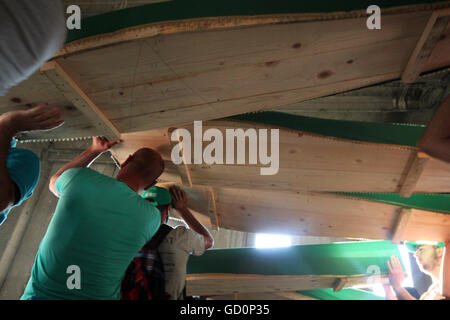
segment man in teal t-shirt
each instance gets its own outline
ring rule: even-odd
[[[145,148],[138,150],[123,163],[116,179],[105,176],[86,167],[102,153],[121,141],[110,142],[105,138],[95,137],[90,148],[56,173],[51,179],[50,190],[60,198],[53,217],[39,248],[27,287],[21,299],[119,299],[121,282],[127,268],[135,255],[159,228],[161,219],[159,211],[139,195],[154,184],[164,169],[164,164],[160,156],[156,151]]]

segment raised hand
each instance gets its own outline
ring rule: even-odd
[[[41,105],[28,110],[18,110],[5,113],[0,116],[0,125],[3,130],[7,130],[7,132],[13,136],[22,132],[33,131],[50,130],[60,126],[65,122],[61,119],[64,113],[59,107],[50,107],[47,105]]]
[[[175,209],[182,209],[187,207],[187,198],[186,193],[177,186],[171,186],[169,189],[170,192],[172,197],[172,204]]]
[[[102,153],[108,150],[113,147],[113,146],[122,142],[124,141],[120,139],[119,140],[109,141],[106,137],[96,136],[94,138],[93,136],[93,141],[91,146],[90,148],[92,152]]]
[[[390,282],[393,288],[400,288],[405,278],[404,271],[400,262],[398,258],[394,256],[391,256],[391,262],[388,261],[387,264],[389,272],[389,276]]]

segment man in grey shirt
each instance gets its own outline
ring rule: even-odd
[[[181,300],[184,298],[183,293],[186,281],[186,267],[190,254],[197,255],[202,255],[208,249],[213,247],[214,243],[213,238],[209,232],[193,215],[187,207],[187,197],[185,192],[176,186],[171,186],[169,190],[158,187],[152,187],[141,195],[154,203],[161,212],[161,219],[162,223],[167,223],[170,206],[177,210],[178,214],[183,218],[189,228],[182,226],[178,226],[169,232],[164,238],[160,244],[158,250],[161,256],[165,275],[165,292],[170,295],[170,300]]]

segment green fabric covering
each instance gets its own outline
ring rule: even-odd
[[[227,119],[259,123],[264,124],[326,136],[368,142],[409,146],[414,146],[425,130],[426,126],[409,124],[396,124],[335,120],[315,118],[270,111],[268,112],[263,112],[244,114],[230,117]]]
[[[401,257],[398,248],[389,241],[365,241],[363,242],[353,242],[313,245],[303,245],[280,248],[261,249],[253,248],[215,249],[206,251],[203,256],[190,256],[187,267],[188,274],[219,273],[277,275],[348,275],[367,274],[367,267],[375,265],[379,267],[381,274],[388,274],[386,263],[391,255]]]
[[[423,210],[439,212],[444,213],[450,213],[450,194],[414,194],[409,198],[402,198],[399,194],[389,193],[372,193],[340,192],[336,194],[339,194],[354,197],[401,206],[409,208],[413,208]]]
[[[346,288],[338,292],[335,292],[331,289],[309,290],[302,291],[298,291],[300,294],[317,299],[322,300],[385,300],[385,298],[378,296],[366,291],[362,290]]]
[[[374,3],[370,0],[357,0],[335,1],[323,0],[315,1],[269,0],[229,0],[225,1],[197,0],[178,0],[166,2],[157,3],[111,12],[82,19],[82,30],[72,30],[68,32],[67,43],[83,38],[117,31],[122,29],[156,22],[207,17],[263,15],[268,14],[301,13],[322,13],[359,10],[363,10]],[[436,0],[380,0],[375,3],[382,8],[428,3],[440,2]]]

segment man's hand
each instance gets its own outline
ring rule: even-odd
[[[113,147],[113,146],[122,142],[124,141],[120,139],[113,141],[109,141],[106,137],[102,137],[96,136],[97,137],[93,137],[93,141],[91,146],[90,149],[93,153],[98,153],[100,154],[108,150]]]
[[[169,189],[170,192],[172,197],[172,204],[174,208],[179,210],[187,207],[187,198],[186,193],[177,186],[171,186]]]
[[[400,288],[405,278],[404,271],[398,258],[394,256],[391,256],[391,263],[387,262],[387,264],[389,272],[389,279],[391,284],[394,289]]]
[[[14,136],[22,132],[32,131],[49,130],[56,128],[62,125],[65,122],[61,119],[64,114],[62,110],[57,107],[50,107],[47,105],[41,105],[28,110],[23,110],[13,111],[5,113],[0,116],[0,127],[7,132],[8,135]]]

